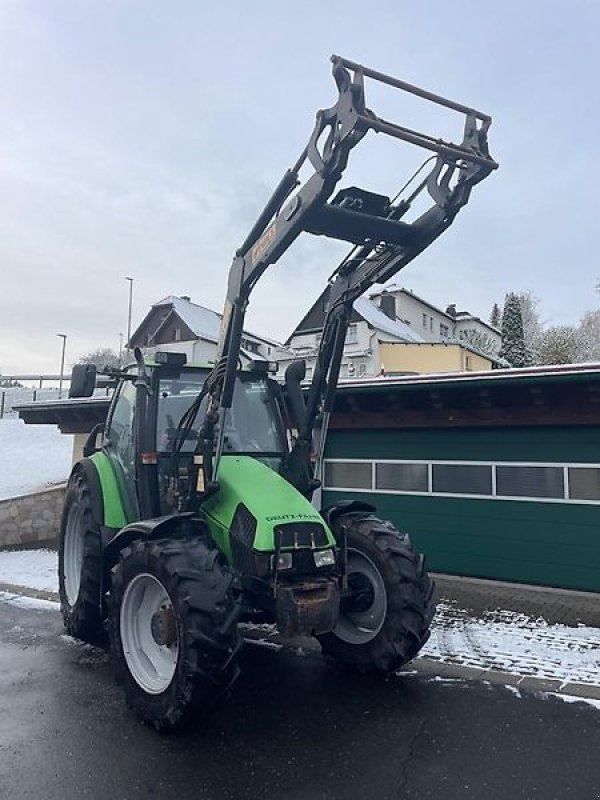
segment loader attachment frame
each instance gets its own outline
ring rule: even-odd
[[[232,261],[215,366],[203,390],[209,395],[195,461],[199,472],[196,491],[188,506],[194,508],[217,489],[218,467],[223,448],[224,417],[231,407],[245,314],[253,288],[267,268],[279,259],[303,231],[349,242],[356,246],[330,278],[329,304],[322,341],[303,419],[298,421],[299,437],[289,459],[289,468],[300,458],[305,464],[317,413],[324,413],[321,440],[323,448],[327,416],[332,406],[352,303],[372,285],[387,280],[418,255],[450,225],[459,211],[468,201],[472,188],[499,166],[489,154],[487,139],[491,116],[338,56],[332,56],[333,72],[339,95],[334,106],[317,112],[315,125],[307,145],[291,168],[287,170]],[[348,163],[350,152],[371,130],[431,151],[432,167],[409,197],[398,201],[354,187],[342,191],[331,199]],[[447,142],[378,117],[366,104],[365,79],[379,82],[450,109],[464,117],[461,143]],[[401,220],[422,192],[429,194],[431,206],[411,223]],[[298,470],[284,468],[297,488],[309,495],[316,481],[298,481]],[[305,182],[299,180],[300,169],[309,163],[313,171]]]

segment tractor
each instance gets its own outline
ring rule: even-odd
[[[61,607],[66,629],[73,636],[92,643],[106,635],[129,703],[142,720],[165,732],[197,720],[230,688],[240,671],[241,622],[273,623],[282,637],[312,636],[317,638],[325,655],[361,673],[390,673],[413,659],[427,641],[434,612],[433,584],[408,535],[376,515],[375,507],[351,497],[323,509],[311,501],[319,495],[323,457],[353,302],[373,285],[387,281],[443,233],[469,199],[472,188],[498,166],[487,150],[490,116],[341,57],[331,57],[338,94],[336,105],[318,112],[311,138],[294,165],[287,170],[232,262],[216,357],[211,364],[187,364],[185,353],[159,352],[149,356],[136,349],[132,364],[110,374],[116,386],[105,425],[93,430],[69,478],[60,528],[59,579]],[[329,279],[324,326],[312,378],[307,381],[304,361],[292,362],[281,383],[273,378],[278,365],[261,360],[241,362],[243,325],[250,294],[260,277],[303,232],[349,242],[353,247]],[[431,152],[405,189],[420,178],[407,196],[391,198],[355,186],[336,190],[352,150],[370,130]],[[460,114],[464,118],[460,145],[379,118],[366,104],[365,79],[399,89]],[[70,397],[91,397],[98,377],[94,365],[76,365],[73,370]],[[427,202],[424,212],[410,215],[416,200]],[[311,174],[300,181],[302,167]]]

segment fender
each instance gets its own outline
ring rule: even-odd
[[[88,484],[90,491],[90,501],[93,520],[96,526],[101,529],[104,524],[104,509],[102,488],[98,472],[92,460],[86,457],[77,462],[72,469],[70,477],[74,475],[79,471],[83,472],[85,478]]]
[[[119,531],[104,548],[104,564],[107,571],[117,562],[120,551],[134,540],[139,539],[148,540],[171,536],[177,529],[188,528],[191,533],[192,512],[174,514],[147,520],[141,520],[128,524]],[[197,518],[194,521],[194,534],[198,527],[204,528],[202,521]]]
[[[336,518],[342,514],[360,512],[372,512],[376,511],[376,507],[369,503],[357,500],[345,500],[321,510],[321,514],[327,523],[329,527],[333,530],[332,526]]]

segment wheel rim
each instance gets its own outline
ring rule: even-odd
[[[387,596],[383,577],[371,559],[362,552],[348,548],[347,573],[349,587],[355,589],[355,596],[352,601],[345,603],[334,631],[335,635],[344,642],[355,645],[365,644],[371,641],[378,635],[385,621],[387,610]]]
[[[80,589],[84,547],[84,532],[82,528],[82,510],[76,502],[69,510],[66,522],[65,531],[63,560],[64,582],[65,591],[68,603],[71,607],[76,603]]]
[[[128,584],[123,597],[120,612],[120,628],[123,653],[130,673],[138,685],[149,694],[159,694],[167,689],[174,677],[178,655],[178,637],[173,608],[169,595],[162,583],[154,576],[145,573],[136,576]],[[163,643],[157,633],[161,619],[173,620],[173,635]]]

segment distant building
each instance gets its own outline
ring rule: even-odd
[[[341,369],[341,378],[372,377],[383,374],[478,371],[491,369],[503,363],[495,355],[501,347],[501,337],[498,330],[479,318],[449,305],[445,312],[406,289],[391,286],[367,297],[363,296],[355,302],[346,339]],[[295,359],[304,358],[307,363],[307,378],[311,377],[322,333],[329,293],[326,289],[294,330],[286,342],[274,355],[280,366],[279,375],[283,374],[287,365]]]
[[[486,337],[497,353],[501,346],[501,334],[497,328],[466,311],[458,311],[455,304],[448,305],[444,311],[420,297],[410,290],[391,285],[378,292],[370,295],[370,300],[387,309],[388,315],[393,315],[419,333],[425,341],[436,342],[452,339],[460,341],[462,336],[474,334]]]
[[[158,349],[185,352],[190,362],[202,363],[214,360],[220,331],[221,315],[210,309],[193,303],[188,296],[169,296],[155,303],[131,336],[130,347],[138,346],[146,352],[153,352]],[[249,360],[253,358],[272,359],[272,351],[280,346],[275,342],[245,331],[242,340],[242,356]]]

